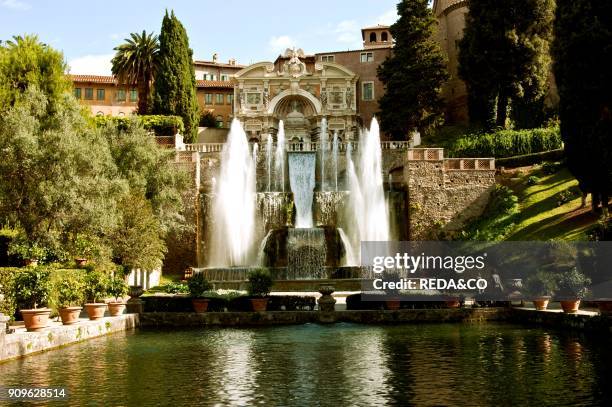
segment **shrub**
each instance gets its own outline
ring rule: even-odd
[[[555,127],[552,128],[542,128],[527,130],[502,130],[494,133],[476,134],[469,134],[454,141],[447,148],[447,154],[452,157],[489,157],[502,158],[518,156],[537,153],[559,149],[563,146],[559,128]]]
[[[15,315],[17,307],[14,285],[16,276],[27,269],[15,268],[8,268],[0,268],[0,292],[4,297],[3,301],[0,301],[0,312],[11,317]]]
[[[557,282],[555,277],[552,273],[544,271],[540,271],[528,277],[523,285],[525,293],[531,296],[535,297],[548,296],[552,296],[557,289]]]
[[[518,211],[518,199],[510,188],[500,185],[496,185],[481,216],[480,216],[466,226],[459,237],[460,240],[495,241],[503,239],[514,227],[515,216]]]
[[[552,175],[556,173],[560,170],[561,165],[559,163],[555,162],[547,162],[542,165],[542,166],[541,170],[543,174],[548,175]]]
[[[171,294],[182,294],[187,293],[189,292],[189,288],[186,284],[178,282],[171,282],[169,283],[163,287],[165,292]]]
[[[89,269],[86,274],[85,279],[86,288],[85,289],[85,296],[87,301],[91,303],[96,303],[102,301],[108,295],[109,285],[109,279],[108,275],[104,272],[93,269]]]
[[[208,111],[205,111],[201,113],[199,121],[199,126],[202,127],[217,127],[217,122],[215,117],[212,112]]]
[[[125,296],[129,291],[129,287],[126,282],[123,276],[116,275],[109,279],[108,290],[108,294],[112,296],[116,301]]]
[[[575,198],[574,197],[573,193],[569,190],[565,190],[560,192],[557,194],[557,200],[556,204],[557,206],[561,206],[573,200]]]
[[[265,297],[270,293],[273,282],[270,274],[267,269],[258,269],[249,273],[248,278],[248,285],[247,290],[250,296],[261,297]]]
[[[14,287],[17,304],[21,307],[26,309],[37,308],[48,304],[50,295],[52,290],[51,279],[51,273],[49,269],[41,267],[37,267],[25,271],[16,275],[15,278]]]
[[[531,186],[536,185],[540,182],[540,181],[539,177],[535,176],[530,176],[527,181],[527,185]]]
[[[57,297],[57,306],[61,308],[80,305],[85,299],[85,282],[81,275],[74,273],[56,282],[54,286],[54,290]]]
[[[182,117],[176,116],[152,115],[144,115],[142,116],[121,117],[113,116],[97,116],[93,118],[94,124],[98,127],[102,127],[109,125],[116,127],[121,130],[126,130],[130,121],[133,120],[137,121],[146,130],[154,132],[156,136],[174,136],[177,132],[184,133],[184,127]]]
[[[27,241],[27,239],[23,238],[17,238],[9,244],[8,253],[10,255],[12,255],[19,259],[22,263],[29,260],[33,260],[43,262],[46,260],[47,250],[43,247],[42,247],[36,243]]]
[[[206,292],[211,290],[212,286],[211,285],[202,273],[197,273],[189,279],[187,283],[190,295],[195,298],[202,298]]]
[[[562,297],[568,297],[574,299],[582,299],[588,294],[589,290],[588,286],[591,284],[591,280],[582,273],[575,267],[569,271],[561,273],[558,279],[558,294]]]

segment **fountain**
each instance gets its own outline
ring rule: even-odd
[[[288,161],[289,163],[289,178],[291,190],[294,195],[294,201],[296,209],[296,228],[313,228],[313,216],[312,207],[315,183],[315,173],[316,157],[314,153],[290,153]]]
[[[216,184],[213,211],[214,222],[212,235],[210,261],[209,265],[215,267],[223,267],[242,266],[250,264],[254,236],[255,220],[255,163],[254,159],[257,153],[256,147],[250,152],[246,134],[238,120],[234,119],[231,126],[227,141],[222,151],[220,175]]]
[[[278,191],[285,192],[285,157],[286,153],[285,142],[285,135],[284,122],[281,120],[279,123],[279,127],[277,137],[277,146],[275,154],[275,172],[277,180],[280,184]]]
[[[272,136],[268,133],[266,148],[266,156],[267,178],[267,187],[266,191],[271,193],[271,187],[272,187],[271,183],[272,173],[272,156],[273,140]]]
[[[333,168],[334,174],[334,188],[335,192],[338,192],[338,162],[339,146],[338,133],[334,132],[333,138],[332,149]]]
[[[321,162],[320,160],[321,176],[320,181],[321,183],[320,190],[325,192],[325,158],[326,160],[325,150],[327,147],[328,142],[327,127],[327,119],[323,118],[321,122],[320,150]]]

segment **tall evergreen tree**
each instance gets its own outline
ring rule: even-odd
[[[189,46],[188,36],[185,29],[173,12],[169,15],[167,10],[163,20],[160,37],[159,64],[154,84],[153,111],[158,114],[177,115],[183,118],[185,130],[185,136],[187,140],[194,140],[196,136],[199,117],[196,95],[196,83],[192,57],[193,53]]]
[[[542,107],[542,102],[547,89],[551,61],[549,52],[553,25],[555,0],[517,0],[509,1],[487,0],[471,0],[464,35],[460,42],[459,65],[459,75],[467,84],[470,118],[471,123],[490,128],[496,126],[505,128],[511,103],[516,111],[515,120],[519,120],[519,126],[528,126],[533,117],[533,112]]]
[[[436,22],[427,0],[402,0],[397,7],[399,20],[389,28],[395,42],[393,53],[379,68],[378,76],[385,86],[385,95],[379,100],[381,128],[395,139],[406,139],[415,128],[425,129],[441,118],[443,105],[440,93],[441,86],[448,77],[445,61],[439,48],[433,38],[433,32]]]
[[[148,113],[149,109],[149,101],[151,88],[158,62],[159,46],[158,37],[152,33],[147,34],[143,29],[142,34],[132,33],[128,39],[122,44],[115,48],[116,53],[112,60],[112,73],[117,78],[120,83],[125,83],[136,86],[138,90],[138,113],[144,115]]]
[[[560,102],[561,133],[565,143],[565,147],[569,168],[578,180],[583,191],[592,193],[594,209],[600,204],[607,207],[612,185],[612,1],[576,0],[557,0],[553,54],[555,62],[554,69],[559,90]]]

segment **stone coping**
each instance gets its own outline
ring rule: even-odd
[[[89,339],[117,332],[133,329],[139,325],[139,314],[125,314],[117,317],[107,317],[94,321],[82,318],[75,325],[63,325],[59,322],[50,322],[48,327],[40,332],[27,332],[23,325],[10,326],[16,330],[10,334],[0,335],[0,362],[12,359],[18,358],[83,341]]]

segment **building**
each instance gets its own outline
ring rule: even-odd
[[[90,106],[93,115],[101,115],[122,116],[129,115],[137,110],[138,96],[137,90],[133,87],[118,84],[116,80],[111,76],[85,75],[71,75],[74,96],[83,105]]]
[[[438,28],[436,32],[436,38],[443,52],[447,59],[448,72],[450,76],[449,80],[445,83],[442,89],[442,96],[446,103],[446,123],[468,123],[468,97],[466,85],[459,77],[458,73],[459,61],[459,42],[463,35],[466,23],[466,14],[469,12],[467,0],[434,0],[433,8],[433,12],[438,22]]]

